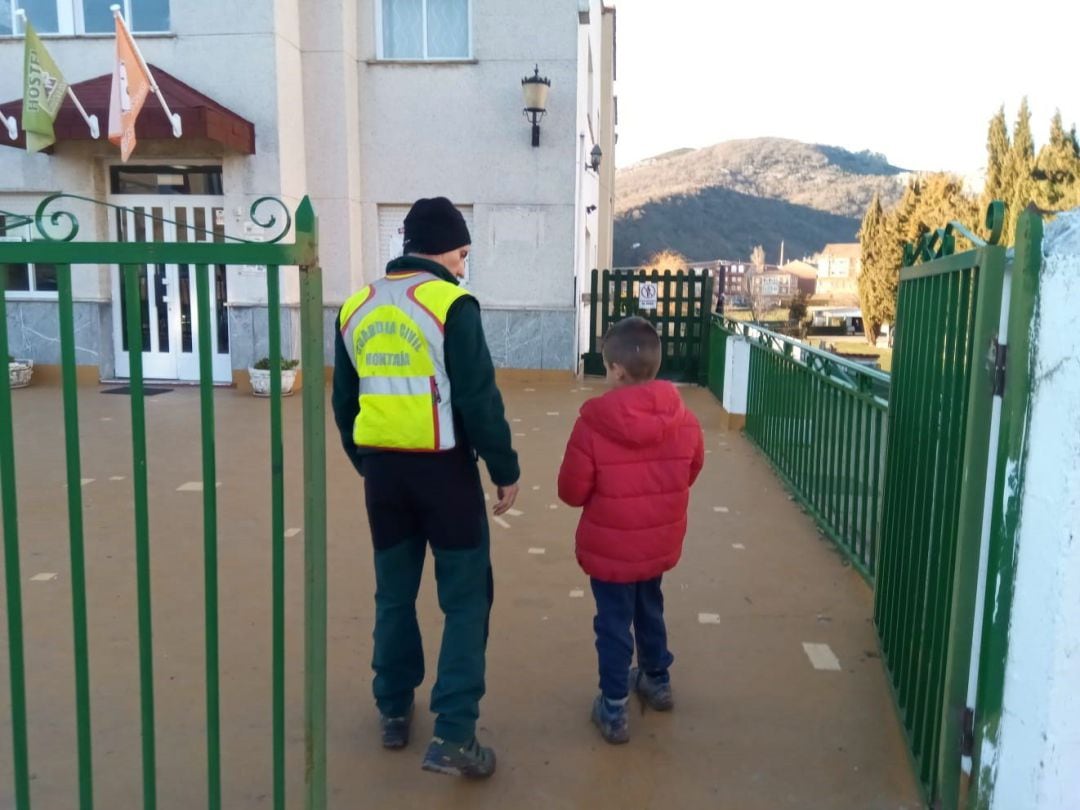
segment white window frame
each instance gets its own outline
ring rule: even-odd
[[[27,300],[33,300],[54,301],[58,299],[58,291],[40,291],[36,290],[37,282],[36,274],[37,266],[33,263],[27,263],[30,290],[5,290],[5,298],[12,301]],[[21,230],[17,228],[10,228],[5,235],[0,236],[0,242],[26,242],[31,241],[32,224],[27,224],[21,227],[25,232],[25,236],[11,236],[10,232]]]
[[[84,10],[82,0],[54,0],[57,6],[57,21],[59,32],[39,32],[43,37],[68,36],[85,36],[98,37],[110,36],[112,32],[86,32]],[[0,6],[9,6],[13,24],[13,34],[0,37],[0,39],[21,38],[26,34],[20,18],[15,16],[16,10],[22,7],[22,0],[0,0]],[[122,7],[122,12],[129,26],[137,26],[138,20],[133,18],[133,3],[137,0],[116,0]],[[135,35],[172,33],[171,31],[143,30],[133,27],[131,32]],[[172,7],[176,0],[169,0],[170,26],[173,11]]]
[[[428,0],[421,0],[422,6],[422,35],[423,55],[419,57],[386,57],[385,52],[383,21],[383,5],[386,0],[378,0],[374,3],[375,11],[375,29],[376,57],[378,61],[430,63],[472,61],[474,57],[473,52],[474,47],[473,32],[473,0],[467,0],[467,52],[465,56],[442,57],[431,57],[427,55],[428,45]]]

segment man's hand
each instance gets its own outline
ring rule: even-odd
[[[498,502],[494,505],[494,515],[500,516],[506,513],[513,507],[519,492],[519,484],[515,483],[507,486],[499,486],[497,489]]]

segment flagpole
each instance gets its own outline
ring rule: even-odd
[[[2,111],[0,111],[0,124],[3,124],[10,140],[16,140],[18,136],[17,124],[14,116],[9,117],[4,115]]]
[[[122,14],[122,10],[119,4],[109,6],[115,18],[120,22],[131,41],[133,51],[138,59],[143,70],[149,78],[152,92],[156,95],[172,125],[172,131],[175,138],[180,138],[182,134],[182,123],[179,115],[173,113],[158,86],[141,52],[130,33]]]
[[[74,104],[90,130],[92,138],[96,139],[100,138],[99,122],[96,115],[88,115],[83,106],[69,84],[67,90],[67,94]],[[24,28],[24,36],[26,26],[28,22],[28,17],[25,9],[20,8],[15,10],[15,15],[22,20]],[[13,141],[16,137],[12,135]]]
[[[93,139],[100,139],[100,134],[99,121],[97,115],[88,115],[86,111],[74,92],[69,85],[67,90],[67,94],[76,107],[89,128]]]

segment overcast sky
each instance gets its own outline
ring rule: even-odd
[[[1080,23],[1080,3],[1075,0],[903,0],[899,2],[868,0],[618,0],[617,87],[619,106],[617,162],[620,167],[678,147],[699,147],[736,138],[776,136],[885,153],[892,163],[907,169],[971,172],[984,165],[987,122],[1003,102],[1011,129],[1021,97],[1028,95],[1037,145],[1043,143],[1054,108],[1060,108],[1067,126],[1080,120],[1080,52],[1075,45]]]

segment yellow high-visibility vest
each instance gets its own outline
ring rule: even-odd
[[[390,275],[365,287],[347,300],[340,311],[340,329],[359,379],[359,413],[354,423],[353,438],[357,446],[392,450],[438,452],[455,448],[456,441],[451,404],[451,389],[445,361],[444,330],[450,307],[469,292],[429,273],[420,271]]]

